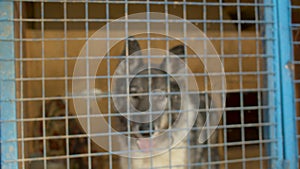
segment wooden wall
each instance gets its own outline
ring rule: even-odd
[[[26,42],[25,45],[26,50],[25,57],[28,58],[36,59],[36,61],[33,60],[24,62],[24,67],[25,77],[32,78],[38,78],[45,77],[45,96],[48,97],[62,96],[71,92],[71,79],[67,80],[69,91],[65,91],[66,78],[72,78],[74,66],[77,57],[85,42],[82,40],[70,40],[65,42],[60,40],[43,41],[43,47],[41,41],[33,42]],[[257,41],[253,40],[248,40],[240,41],[236,40],[224,41],[223,46],[224,51],[221,51],[221,41],[215,41],[212,41],[218,53],[222,53],[227,56],[224,60],[224,66],[225,72],[237,73],[241,71],[246,72],[256,72],[262,70],[262,60],[255,57],[246,57],[238,58],[237,54],[246,55],[252,55],[256,54]],[[31,98],[42,97],[42,80],[36,80],[34,81],[28,81],[26,96]],[[257,88],[261,77],[256,75],[243,75],[242,86],[245,89]],[[240,75],[236,74],[231,74],[226,76],[227,86],[228,90],[240,89]],[[193,72],[199,72],[203,71],[203,67],[199,59],[190,59],[188,63]],[[63,31],[57,30],[45,31],[45,37],[50,38],[63,38],[64,34]],[[123,43],[120,43],[111,50],[111,56],[116,56],[120,54],[123,49]],[[26,37],[37,38],[41,36],[40,31],[32,30],[25,31]],[[97,80],[96,86],[102,90],[107,92],[107,79],[102,80]],[[98,70],[99,75],[107,75],[107,68],[106,61],[103,61]],[[74,31],[68,31],[68,37],[79,37],[82,35],[82,31],[72,30]],[[154,48],[162,48],[166,43],[157,41],[150,44]],[[111,76],[119,61],[114,58],[111,62]],[[224,38],[232,37],[236,37],[239,35],[235,32],[224,32]],[[256,34],[252,32],[243,32],[243,37],[252,37]],[[200,78],[198,82],[200,89],[204,89],[204,80]],[[218,37],[218,33],[212,32],[208,32],[208,37]],[[140,44],[142,48],[146,47],[146,42],[141,40]],[[240,51],[239,50],[239,43],[245,44]],[[179,42],[174,42],[173,45],[174,46]],[[234,55],[236,57],[230,57],[230,54]],[[45,59],[41,60],[42,54]],[[68,59],[63,60],[64,56]]]

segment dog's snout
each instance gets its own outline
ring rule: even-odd
[[[145,124],[143,124],[139,126],[139,130],[141,135],[144,137],[150,137],[154,132],[154,126],[149,123]]]

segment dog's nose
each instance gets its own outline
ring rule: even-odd
[[[149,123],[145,123],[147,124],[143,124],[139,126],[139,130],[141,135],[144,137],[150,137],[153,133],[154,135],[154,127],[153,123],[152,125]]]

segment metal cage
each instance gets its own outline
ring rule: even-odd
[[[299,79],[300,3],[295,0],[193,0],[173,1],[97,1],[25,0],[15,1],[5,0],[0,2],[0,118],[1,168],[6,169],[29,168],[65,168],[69,169],[86,168],[120,168],[120,154],[125,152],[114,150],[112,146],[116,133],[108,128],[106,132],[90,134],[93,129],[89,127],[98,116],[92,114],[90,102],[93,97],[101,100],[97,106],[103,112],[101,116],[109,126],[121,127],[116,118],[122,115],[115,113],[113,102],[112,81],[116,68],[122,59],[126,60],[127,68],[119,78],[129,78],[128,71],[131,57],[130,41],[126,41],[132,28],[128,23],[133,22],[144,24],[147,29],[152,23],[161,22],[150,17],[150,12],[156,12],[166,16],[163,23],[166,27],[165,32],[171,35],[172,24],[182,25],[178,29],[181,34],[177,39],[148,32],[134,37],[142,49],[146,50],[151,48],[164,49],[167,53],[150,55],[148,50],[142,59],[162,58],[172,52],[171,48],[179,44],[184,44],[183,53],[177,53],[190,68],[200,89],[191,94],[205,94],[204,101],[209,101],[207,94],[214,94],[205,66],[207,61],[205,57],[211,53],[204,52],[202,62],[195,61],[196,54],[188,44],[189,39],[202,42],[206,45],[211,43],[215,49],[222,64],[226,81],[226,90],[218,91],[226,101],[223,108],[217,110],[222,113],[222,118],[215,131],[218,138],[216,142],[209,141],[205,144],[187,145],[173,149],[185,149],[190,152],[194,148],[202,148],[206,150],[202,155],[206,157],[202,162],[188,161],[182,165],[173,165],[171,158],[168,166],[156,166],[152,161],[149,168],[190,168],[195,167],[212,168],[216,165],[223,169],[270,168],[299,168],[299,91]],[[90,78],[95,78],[95,88],[87,88],[82,93],[74,92],[73,80],[81,80],[81,76],[73,77],[78,59],[85,63],[83,78],[88,85]],[[106,52],[102,62],[94,75],[90,77],[89,70],[99,56],[89,53],[93,40],[106,41],[102,47]],[[205,36],[201,38],[189,37],[188,23],[202,31]],[[78,107],[86,110],[87,115],[78,115],[74,101],[81,98],[87,105],[81,103]],[[107,138],[108,150],[100,146],[91,137]],[[131,20],[130,16],[139,13],[146,13],[146,19]],[[105,28],[106,36],[102,38],[92,36],[101,28]],[[126,25],[115,30],[110,23],[117,20]],[[177,94],[170,87],[169,81],[166,89],[171,96]],[[181,18],[182,20],[168,19],[167,14]],[[156,77],[149,70],[143,77]],[[126,168],[135,168],[127,158]],[[179,72],[180,76],[191,76],[190,72]],[[130,135],[132,131],[127,128],[122,134]],[[216,160],[212,155],[215,150],[220,157]],[[205,104],[201,111],[207,111],[209,105]],[[131,97],[128,89],[124,96]],[[165,63],[171,62],[167,58]],[[190,133],[186,140],[190,140]],[[154,110],[149,113],[156,114]],[[150,157],[151,162],[155,157]],[[126,125],[130,127],[128,120]]]

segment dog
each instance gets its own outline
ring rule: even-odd
[[[215,162],[219,160],[219,155],[217,147],[212,147],[208,144],[216,144],[218,139],[216,133],[212,134],[211,137],[202,144],[199,143],[199,138],[207,136],[206,130],[201,130],[205,125],[209,103],[211,102],[209,94],[195,94],[184,97],[180,93],[181,89],[179,83],[184,82],[184,77],[179,76],[186,70],[176,62],[172,57],[166,58],[154,68],[146,68],[142,66],[146,64],[141,56],[142,54],[140,46],[137,40],[133,37],[127,38],[127,45],[128,49],[124,48],[120,56],[126,56],[126,52],[131,58],[119,65],[119,69],[116,70],[115,75],[119,76],[123,76],[123,80],[117,80],[113,88],[118,93],[129,93],[129,100],[124,99],[117,100],[119,105],[114,107],[119,114],[119,132],[123,132],[127,139],[120,139],[120,147],[124,148],[128,153],[120,157],[120,166],[122,169],[163,168],[177,168],[184,169],[188,168],[195,169],[218,169],[219,165],[215,163],[212,166],[211,162]],[[186,136],[176,142],[176,134],[167,134],[179,128],[185,129],[184,125],[181,121],[190,121],[194,122],[191,127]],[[170,55],[184,56],[185,50],[184,45],[178,45],[169,50]],[[195,114],[189,112],[190,117],[185,117],[180,111],[183,107],[186,109],[192,108]],[[136,75],[126,82],[126,75],[130,72],[136,72]],[[168,76],[167,69],[172,72],[179,75],[177,79],[172,76]],[[217,119],[212,116],[212,121]],[[162,133],[167,133],[164,138]],[[195,103],[195,100],[200,103]]]

